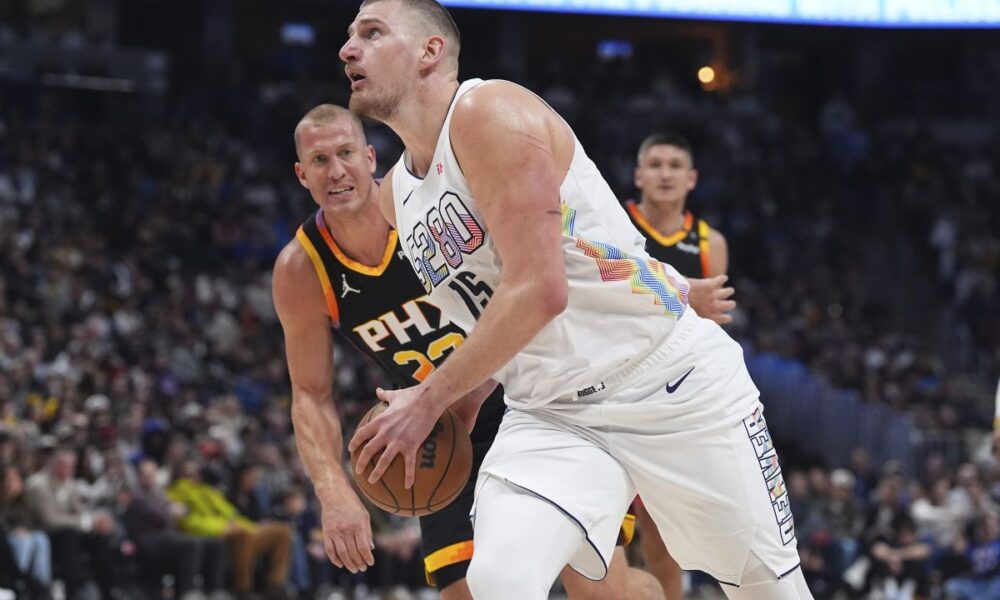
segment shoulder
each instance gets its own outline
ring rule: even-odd
[[[48,484],[48,477],[44,471],[40,471],[28,477],[25,481],[25,487],[28,489],[36,489],[46,487]]]
[[[484,131],[483,125],[502,124],[529,126],[536,120],[543,123],[549,114],[553,114],[537,96],[520,85],[505,80],[488,80],[465,92],[457,101],[452,116],[452,126],[474,133]]]
[[[315,305],[318,310],[323,310],[322,301],[322,290],[312,258],[297,239],[292,239],[280,252],[275,263],[272,281],[272,292],[274,304],[279,316],[287,319],[289,314],[298,313],[310,306]]]
[[[720,232],[706,223],[706,227],[708,231],[708,239],[710,246],[717,245],[725,246],[726,242],[726,237]]]
[[[537,96],[525,88],[510,82],[495,80],[485,82],[471,89],[460,97],[453,112],[450,130],[451,143],[459,160],[463,161],[463,170],[470,158],[481,157],[486,161],[478,166],[489,171],[501,163],[508,166],[530,164],[550,165],[554,161],[542,158],[546,155],[553,158],[559,169],[568,167],[574,153],[574,137],[572,131],[563,119]]]
[[[274,267],[274,276],[276,284],[281,280],[294,280],[306,276],[313,276],[313,267],[311,259],[303,246],[297,238],[293,238],[282,250],[277,257]]]

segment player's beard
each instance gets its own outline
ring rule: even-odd
[[[349,109],[357,115],[383,122],[388,121],[397,111],[403,95],[402,90],[398,90],[396,93],[390,94],[376,95],[371,93],[366,97],[356,93],[352,93],[349,103]]]

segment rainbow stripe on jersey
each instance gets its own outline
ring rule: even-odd
[[[602,281],[613,282],[629,280],[633,294],[652,295],[656,304],[664,307],[666,313],[678,318],[682,315],[687,305],[689,286],[685,280],[679,280],[667,273],[663,264],[653,259],[635,259],[622,250],[608,244],[576,237],[576,245],[589,257],[595,259]],[[575,224],[576,210],[562,203],[562,221],[564,234],[573,237]]]

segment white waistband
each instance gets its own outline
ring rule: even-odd
[[[688,306],[673,328],[661,342],[653,347],[646,355],[628,362],[619,370],[605,377],[601,381],[577,391],[571,395],[559,399],[556,401],[598,402],[619,387],[624,382],[632,380],[653,367],[659,366],[677,349],[688,342],[699,318],[693,309]]]

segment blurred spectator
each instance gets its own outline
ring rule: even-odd
[[[53,453],[45,470],[39,471],[27,480],[26,497],[40,526],[48,533],[53,551],[55,577],[64,581],[71,598],[77,595],[82,598],[93,597],[96,591],[89,582],[95,581],[103,597],[109,597],[116,581],[115,558],[112,535],[115,528],[113,517],[107,511],[88,508],[75,482],[76,457],[70,450],[60,449]]]
[[[830,475],[830,491],[828,496],[823,499],[820,510],[829,533],[831,541],[835,548],[835,571],[839,577],[858,555],[859,549],[857,541],[861,534],[863,525],[863,508],[854,496],[855,478],[850,472],[844,469],[836,469]]]
[[[914,524],[908,515],[902,514],[895,518],[891,529],[883,535],[879,536],[871,546],[872,568],[869,577],[869,589],[893,600],[902,600],[926,597],[929,592],[929,576],[928,563],[932,550],[929,544],[919,541]]]
[[[230,501],[243,516],[252,521],[257,521],[263,519],[271,513],[270,498],[270,493],[260,480],[260,467],[254,463],[245,463],[235,470],[233,491]]]
[[[293,587],[301,592],[306,590],[327,591],[334,582],[339,570],[329,560],[325,551],[320,523],[317,513],[310,506],[303,490],[297,487],[286,488],[273,514],[277,520],[288,523],[293,533],[293,551],[289,580]]]
[[[916,525],[921,538],[933,542],[936,546],[945,548],[950,547],[960,535],[966,516],[949,501],[949,493],[951,489],[951,482],[946,478],[939,478],[932,483],[929,490],[920,485],[918,495],[912,503],[910,513]]]
[[[945,585],[945,590],[953,600],[1000,600],[1000,518],[995,514],[987,514],[977,518],[969,527],[970,533],[969,537],[961,536],[954,545],[954,552],[963,558],[964,565],[961,576],[950,579]]]
[[[4,532],[20,575],[30,578],[36,589],[48,590],[52,582],[52,562],[50,542],[46,533],[37,528],[30,508],[27,504],[22,477],[17,467],[9,464],[2,467],[2,475],[0,491],[0,532]]]
[[[241,595],[249,596],[253,588],[254,570],[257,559],[264,556],[267,560],[267,592],[270,598],[285,598],[285,584],[291,559],[292,537],[289,527],[283,523],[267,522],[255,523],[241,514],[224,496],[220,491],[202,481],[199,464],[191,460],[184,462],[167,493],[169,499],[184,506],[187,513],[177,521],[181,530],[194,535],[225,539],[228,546],[235,590]]]
[[[420,534],[419,523],[416,518],[405,518],[382,512],[375,512],[372,519],[375,548],[375,565],[370,576],[374,583],[384,589],[390,587],[394,580],[411,588],[420,587],[425,578],[423,561],[420,552]]]
[[[955,487],[949,492],[948,502],[951,509],[958,513],[963,521],[968,522],[987,514],[993,514],[998,512],[998,507],[989,496],[983,483],[979,470],[975,465],[967,463],[960,466],[957,471]]]
[[[222,541],[214,538],[200,538],[180,533],[176,527],[177,520],[187,515],[187,507],[168,500],[157,482],[157,466],[151,459],[144,459],[138,465],[138,486],[133,490],[124,515],[126,529],[138,548],[138,559],[143,573],[154,577],[167,573],[174,575],[174,594],[182,600],[189,600],[197,596],[194,591],[195,576],[201,574],[204,591],[213,595],[213,599],[223,597],[221,593],[224,583],[224,558],[225,549]]]

